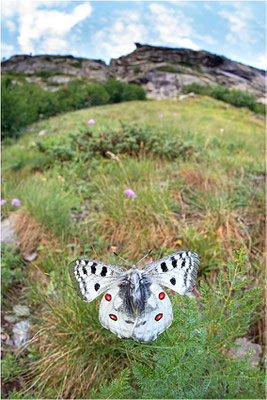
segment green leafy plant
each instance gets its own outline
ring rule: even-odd
[[[25,276],[25,272],[22,257],[21,251],[17,248],[9,245],[3,244],[1,251],[2,262],[1,275],[1,288],[2,296],[8,293],[9,290],[15,285],[20,284]]]

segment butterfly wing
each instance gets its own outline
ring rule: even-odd
[[[171,325],[173,318],[173,312],[171,303],[169,298],[166,293],[157,283],[152,281],[151,285],[149,286],[149,290],[147,298],[146,298],[144,307],[142,311],[137,313],[137,318],[133,329],[132,338],[137,341],[142,342],[149,342],[155,340],[159,334],[160,334]]]
[[[90,302],[113,285],[120,280],[127,270],[125,268],[116,266],[116,265],[107,264],[97,261],[89,259],[77,259],[70,263],[69,267],[69,271],[72,282],[79,296],[85,301]]]
[[[108,329],[119,337],[122,338],[131,338],[132,336],[133,327],[135,323],[132,311],[129,307],[125,306],[125,302],[128,298],[123,297],[123,294],[119,285],[115,284],[106,292],[101,301],[99,311],[99,319],[101,324],[104,328]]]
[[[147,287],[137,310],[133,310],[128,303],[128,297],[125,290],[120,285],[115,285],[109,289],[102,298],[99,310],[99,320],[103,327],[109,330],[121,338],[131,338],[139,342],[148,342],[156,339],[159,334],[160,334],[171,325],[173,317],[172,305],[166,293],[158,284],[154,282]]]
[[[156,261],[146,265],[145,266],[142,271],[150,277],[154,279],[159,284],[167,287],[173,290],[182,295],[193,290],[196,282],[195,279],[196,279],[200,261],[198,256],[196,252],[190,251],[180,251]]]

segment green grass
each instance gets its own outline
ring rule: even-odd
[[[9,201],[2,208],[5,216],[14,211],[9,204],[13,197],[21,199],[19,235],[24,246],[32,242],[32,237],[38,238],[36,246],[38,258],[21,273],[16,263],[21,263],[20,253],[12,250],[4,253],[4,305],[12,303],[12,290],[19,280],[23,287],[21,298],[31,304],[34,339],[21,356],[19,369],[14,368],[14,359],[8,355],[3,365],[5,369],[11,364],[11,376],[5,371],[5,384],[23,377],[26,383],[23,388],[10,390],[9,398],[168,398],[240,398],[264,397],[262,368],[250,369],[247,361],[231,361],[227,353],[236,338],[244,335],[263,345],[263,309],[261,301],[264,275],[264,190],[264,123],[246,108],[236,108],[210,97],[199,96],[179,102],[164,100],[105,105],[63,114],[32,125],[33,130],[3,150],[3,197]],[[67,271],[68,262],[81,255],[111,263],[118,263],[113,250],[134,263],[151,249],[154,260],[181,249],[198,251],[201,262],[197,288],[200,295],[196,302],[176,295],[172,298],[175,311],[173,325],[154,342],[145,345],[119,339],[101,326],[98,320],[99,299],[89,304],[83,303],[74,293]],[[123,191],[130,188],[138,195],[135,199],[126,197]],[[95,125],[88,125],[88,119],[95,119]],[[40,137],[37,133],[44,129],[47,133]],[[241,249],[240,256],[235,251]]]

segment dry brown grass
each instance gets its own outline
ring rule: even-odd
[[[37,345],[40,358],[36,363],[32,363],[28,375],[29,382],[28,391],[33,388],[41,391],[48,387],[57,394],[57,398],[67,399],[72,398],[81,398],[85,393],[89,393],[93,386],[95,391],[103,384],[106,379],[114,379],[122,370],[128,366],[130,361],[123,350],[123,342],[119,340],[112,334],[103,335],[103,329],[95,316],[97,309],[93,303],[89,316],[88,306],[79,301],[80,315],[76,315],[71,305],[65,302],[54,301],[46,297],[41,319],[41,329],[39,329],[40,319],[36,328],[37,333],[31,341],[32,345]],[[108,351],[117,347],[117,351]]]
[[[185,167],[179,170],[176,174],[177,176],[182,178],[184,182],[185,185],[194,187],[197,190],[209,190],[212,188],[218,187],[222,185],[223,183],[222,181],[217,178],[219,177],[208,171],[202,171],[197,168],[193,168],[190,166],[185,166]]]
[[[35,251],[38,247],[42,246],[48,249],[56,248],[58,242],[54,235],[50,232],[49,232],[39,223],[31,216],[26,212],[21,211],[21,212],[17,214],[15,230],[18,235],[19,239],[19,244],[23,250],[25,252],[29,254]]]

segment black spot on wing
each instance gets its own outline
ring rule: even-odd
[[[170,281],[172,284],[173,285],[177,284],[176,283],[176,280],[173,276],[170,280]]]
[[[165,262],[162,262],[161,265],[162,272],[167,272],[168,270],[167,266]]]
[[[100,284],[98,283],[96,283],[94,287],[96,292],[97,291],[98,291],[100,287]]]
[[[176,268],[177,266],[177,260],[173,257],[171,257],[172,264],[173,268]]]
[[[107,272],[107,268],[105,265],[102,269],[100,274],[102,277],[106,276]]]
[[[181,264],[181,268],[185,267],[186,261],[184,259]]]
[[[84,267],[83,265],[82,270],[85,275],[87,275],[87,271],[85,266]]]
[[[96,273],[96,265],[98,264],[94,263],[93,263],[91,267],[91,273],[94,274]]]
[[[134,324],[134,321],[129,320],[125,320],[125,323],[130,324]]]

